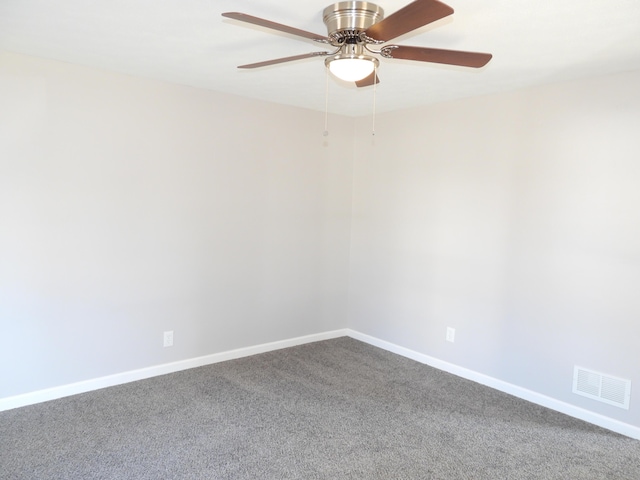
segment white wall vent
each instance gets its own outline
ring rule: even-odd
[[[631,392],[631,381],[610,376],[580,367],[575,366],[574,370],[573,387],[573,393],[583,396],[625,409],[629,409],[630,396]]]

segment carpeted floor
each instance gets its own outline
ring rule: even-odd
[[[0,413],[0,480],[73,479],[361,479],[516,480],[523,479],[640,480],[640,442],[616,434],[348,338],[339,338],[226,362]]]

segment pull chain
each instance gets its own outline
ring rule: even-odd
[[[325,122],[323,136],[327,137],[329,135],[328,128],[328,113],[329,91],[329,69],[325,67],[326,74],[325,97]]]
[[[375,136],[375,128],[376,108],[376,101],[377,85],[378,81],[377,72],[377,66],[374,66],[374,76],[373,103],[372,124],[372,136]]]

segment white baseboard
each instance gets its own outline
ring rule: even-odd
[[[347,335],[353,338],[394,353],[466,379],[482,384],[503,392],[562,413],[632,438],[640,440],[640,428],[555,399],[547,396],[474,371],[452,364],[386,341],[353,330],[347,329]]]
[[[0,399],[0,411],[8,410],[77,394],[126,383],[216,363],[309,343],[340,337],[347,336],[347,329],[342,329],[252,346],[184,360],[116,374],[74,383]]]
[[[495,389],[624,435],[640,440],[640,428],[575,406],[509,383],[450,363],[350,329],[342,329],[257,345],[145,368],[74,383],[0,399],[0,411],[8,410],[99,389],[225,361],[249,356],[299,345],[346,336],[356,339],[388,351]]]

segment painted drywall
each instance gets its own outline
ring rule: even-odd
[[[378,116],[375,138],[371,136],[369,118],[357,124],[350,282],[349,328],[635,426],[640,426],[640,347],[640,168],[640,72],[472,99]],[[571,394],[574,364],[632,381],[635,389],[629,411]],[[456,328],[455,343],[446,342],[446,327]]]
[[[324,137],[324,114],[3,52],[0,56],[0,385],[0,398],[171,362],[345,327],[352,176],[353,119],[330,116],[331,135]],[[163,348],[163,331],[174,330],[174,347]]]
[[[632,396],[631,409],[625,411],[570,394],[573,364],[638,381],[638,335],[640,268],[639,117],[638,72],[377,116],[375,137],[370,136],[371,118],[354,120],[331,115],[329,137],[322,137],[322,114],[12,54],[0,54],[0,332],[0,398],[216,353],[345,327],[630,424],[640,425],[638,394]],[[162,331],[175,331],[175,347],[162,349]],[[444,341],[447,326],[456,328],[456,343]]]

